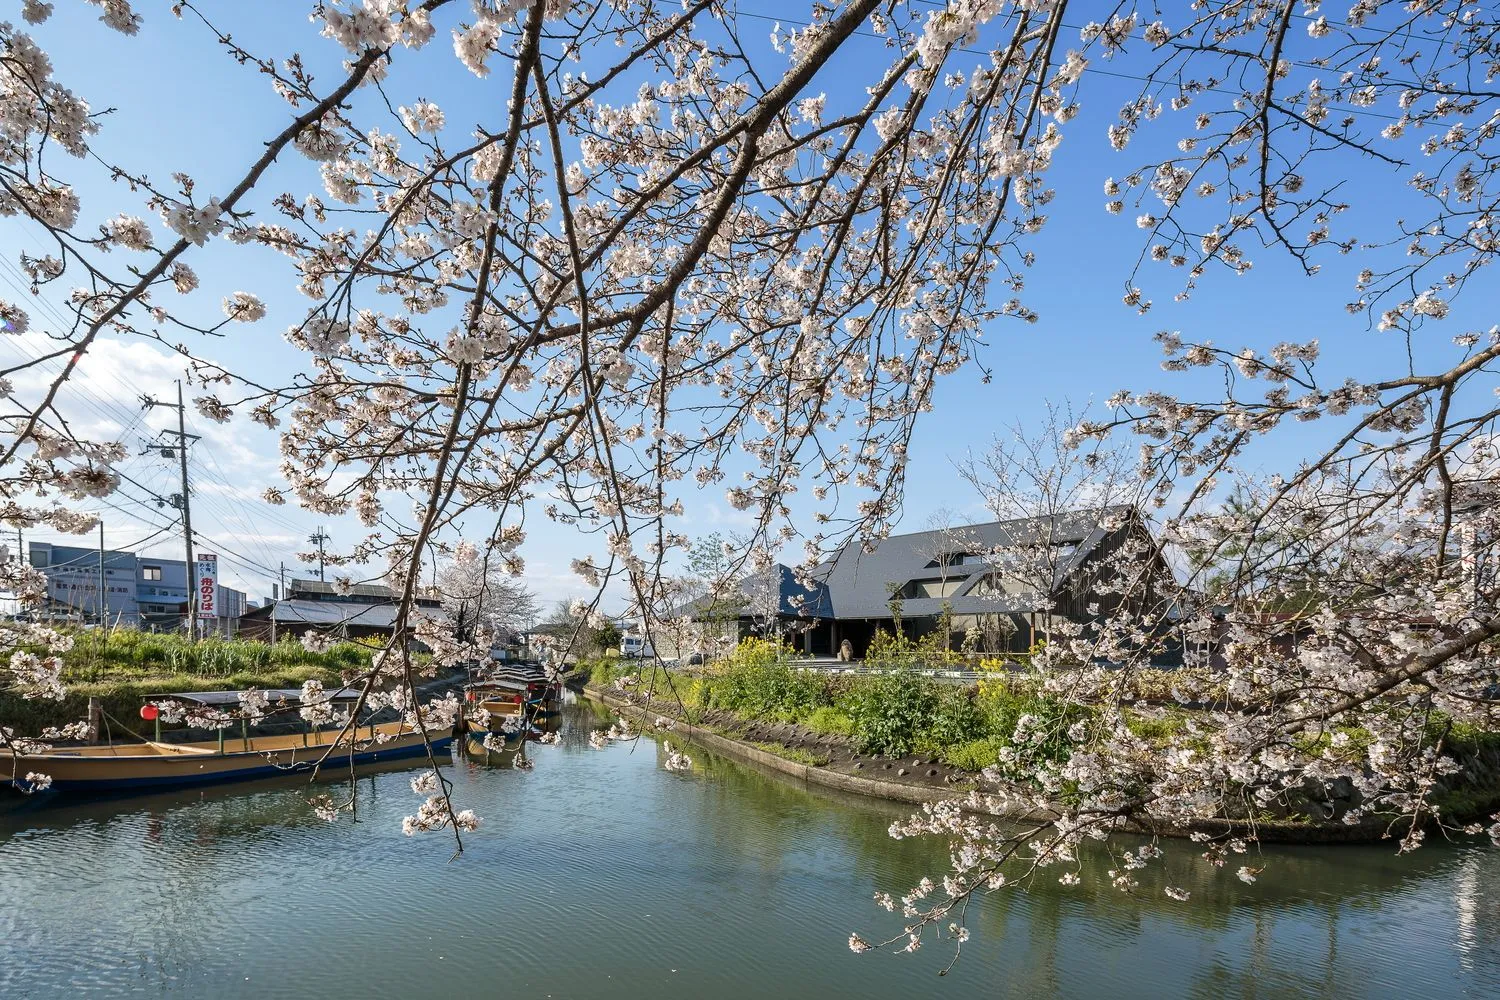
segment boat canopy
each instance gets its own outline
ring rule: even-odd
[[[546,683],[550,680],[547,673],[540,665],[528,663],[510,663],[495,666],[479,671],[475,678],[481,680],[506,681],[525,683]]]
[[[528,682],[503,678],[486,678],[473,681],[464,685],[465,691],[479,691],[491,689],[515,692],[524,692],[529,687]]]
[[[241,692],[237,690],[223,691],[201,691],[166,693],[147,696],[147,702],[176,701],[210,707],[238,706]],[[265,695],[271,705],[285,704],[294,705],[301,703],[302,690],[298,688],[285,689],[263,689],[261,693]],[[331,702],[352,702],[358,700],[361,688],[347,686],[342,688],[324,692],[319,704]]]

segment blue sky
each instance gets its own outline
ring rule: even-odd
[[[1135,83],[1095,72],[1085,75],[1082,114],[1071,124],[1048,181],[1058,190],[1047,227],[1030,245],[1039,258],[1024,298],[1042,317],[1034,326],[1003,320],[986,332],[988,385],[974,367],[944,381],[912,447],[903,527],[919,528],[936,507],[984,517],[981,506],[953,472],[952,462],[1011,423],[1037,421],[1047,400],[1097,404],[1117,390],[1193,387],[1192,377],[1162,373],[1153,334],[1164,328],[1236,348],[1318,337],[1326,358],[1319,368],[1355,377],[1404,369],[1405,339],[1375,332],[1366,317],[1344,312],[1361,259],[1324,256],[1325,273],[1310,280],[1275,251],[1250,247],[1257,266],[1249,275],[1207,274],[1190,302],[1173,303],[1182,275],[1161,265],[1145,265],[1143,287],[1157,305],[1143,318],[1119,302],[1144,239],[1130,205],[1120,217],[1104,213],[1103,179],[1122,176],[1178,136],[1182,127],[1168,116],[1123,154],[1111,150],[1103,129]],[[288,119],[286,105],[270,95],[268,81],[217,51],[200,23],[173,20],[162,4],[140,4],[148,24],[137,38],[123,38],[95,23],[96,8],[60,2],[55,17],[33,33],[53,57],[58,79],[98,108],[113,106],[98,147],[167,185],[171,171],[186,170],[206,193],[226,188]],[[314,528],[325,523],[338,544],[358,537],[356,525],[258,502],[260,491],[277,483],[275,435],[241,418],[224,427],[193,418],[191,429],[205,436],[195,453],[195,526],[222,546],[227,580],[259,598],[269,592],[269,568],[293,560]],[[283,261],[267,250],[212,247],[189,258],[204,280],[189,309],[212,322],[221,296],[240,287],[265,297],[271,316],[254,326],[233,325],[218,345],[194,344],[232,368],[272,382],[302,358],[281,336],[307,309]],[[81,390],[64,396],[72,412],[138,446],[166,423],[171,411],[140,412],[137,393],[168,394],[182,365],[160,345],[131,341],[102,346],[83,362]],[[431,97],[461,126],[488,116],[510,85],[502,59],[488,80],[475,80],[453,59],[448,32],[462,10],[438,16],[439,35],[420,56],[409,78],[396,78],[391,95],[400,104]],[[300,50],[325,81],[334,77],[342,51],[305,20],[306,4],[273,1],[254,5],[208,3],[204,8],[253,51],[282,54]],[[596,543],[532,516],[526,553],[531,585],[547,600],[585,592],[565,566]],[[1343,194],[1358,206],[1345,225],[1373,236],[1407,196],[1398,176],[1383,166],[1352,164]],[[1452,358],[1449,337],[1467,329],[1487,329],[1496,319],[1497,292],[1475,284],[1445,322],[1422,332],[1413,346],[1420,367]],[[166,515],[121,497],[102,509],[109,545],[127,545],[168,523]],[[1288,467],[1332,428],[1314,424],[1287,427],[1254,456],[1268,470]],[[134,498],[175,492],[175,463],[147,454],[126,465]],[[733,530],[743,524],[715,487],[689,503],[689,531]],[[90,167],[80,187],[86,221],[100,221],[122,209],[120,188]],[[880,53],[877,41],[864,40],[809,89],[852,100],[850,68]],[[295,157],[273,169],[262,189],[312,192],[320,187],[306,162]],[[0,252],[11,262],[22,249],[36,250],[39,231],[13,218],[0,220]],[[768,36],[772,20],[804,5],[766,1],[744,7],[767,18],[744,21],[746,36]],[[177,556],[180,544],[169,531],[142,550]],[[1093,69],[1130,75],[1139,65],[1126,57]],[[0,284],[0,298],[28,301],[13,284]],[[0,342],[0,359],[9,360],[22,345]],[[33,306],[33,327],[47,323],[46,309]],[[960,56],[955,68],[970,69],[980,56]]]

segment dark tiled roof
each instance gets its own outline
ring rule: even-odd
[[[778,615],[823,618],[832,617],[832,604],[827,586],[819,581],[813,581],[810,587],[798,581],[794,570],[777,562],[764,574],[757,574],[742,582],[741,591],[751,603],[747,610],[753,615],[759,611],[757,603],[770,603],[759,599],[772,587],[777,597]]]
[[[751,576],[742,582],[740,616],[756,616],[767,579],[776,590],[780,616],[847,619],[889,619],[892,585],[899,587],[915,580],[935,581],[941,578],[956,585],[950,598],[923,597],[902,599],[903,617],[938,617],[946,605],[953,614],[1023,614],[1037,609],[1042,602],[1033,594],[979,593],[980,584],[993,568],[982,560],[949,566],[945,573],[935,562],[944,549],[982,555],[993,550],[1043,544],[1072,546],[1057,563],[1051,589],[1054,594],[1112,530],[1138,515],[1128,506],[1065,513],[1043,518],[1011,520],[888,536],[867,553],[858,542],[848,543],[835,557],[811,570],[811,586],[799,582],[794,570],[777,563],[764,575]],[[677,614],[698,616],[703,600],[683,607]]]
[[[287,599],[330,599],[334,600],[347,599],[349,603],[370,603],[393,602],[398,598],[395,591],[387,585],[367,583],[351,585],[344,591],[334,584],[316,580],[293,578],[287,587]],[[415,598],[415,603],[421,607],[439,607],[442,601],[429,595],[419,593]]]
[[[1114,507],[1091,511],[1079,511],[1041,518],[989,522],[942,531],[932,530],[890,536],[878,542],[873,551],[865,552],[859,542],[850,542],[832,559],[814,569],[813,575],[825,583],[832,618],[890,618],[889,604],[892,585],[902,585],[914,579],[935,579],[941,572],[930,565],[943,548],[983,552],[990,550],[1043,543],[1075,546],[1057,567],[1053,590],[1079,566],[1114,527],[1111,522],[1133,516],[1129,507]],[[945,579],[962,582],[948,602],[955,614],[996,613],[1020,613],[1033,610],[1036,603],[1027,595],[981,596],[973,592],[990,568],[981,564],[950,565]],[[913,617],[941,614],[942,598],[916,598],[903,600],[903,615]]]
[[[315,625],[321,627],[358,626],[386,629],[393,628],[398,605],[394,603],[375,604],[319,600],[294,599],[277,602],[267,607],[247,612],[245,619],[275,619],[278,623]],[[446,621],[448,616],[441,609],[424,608],[414,609],[414,615]]]
[[[797,580],[795,570],[776,562],[764,573],[751,575],[740,581],[738,593],[725,596],[719,603],[720,613],[729,617],[753,617],[762,614],[770,592],[775,594],[776,615],[821,618],[832,617],[831,604],[826,585],[814,580],[811,586],[805,586]],[[705,616],[713,602],[706,596],[689,602],[674,611],[674,615],[698,618]]]

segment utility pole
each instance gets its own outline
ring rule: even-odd
[[[178,451],[182,488],[182,504],[186,563],[187,597],[186,607],[188,640],[191,645],[195,640],[197,627],[195,614],[197,602],[196,570],[192,539],[187,461],[187,444],[185,428],[185,409],[183,401],[182,382],[177,380],[178,397],[177,410],[179,423],[178,436],[179,446]]]
[[[283,561],[279,566],[279,589],[271,610],[271,645],[275,645],[277,641],[277,629],[275,604],[286,599],[285,578],[285,566]]]
[[[165,406],[176,409],[178,417],[178,431],[162,430],[162,434],[170,435],[175,434],[177,441],[176,451],[179,459],[182,491],[175,499],[182,512],[187,581],[186,626],[189,643],[195,642],[197,632],[196,621],[197,591],[196,584],[196,568],[192,542],[187,455],[188,440],[199,440],[199,436],[187,434],[185,430],[185,406],[183,400],[182,381],[177,380],[177,404],[159,402],[149,397],[143,397],[145,407]],[[168,449],[162,448],[163,454],[167,453]]]
[[[322,526],[319,526],[315,534],[311,535],[308,540],[318,546],[319,578],[320,582],[325,582],[324,565],[324,542],[331,541],[331,537],[324,532]]]
[[[107,602],[107,592],[105,572],[105,554],[104,527],[102,519],[99,523],[99,560],[98,565],[99,587],[99,624],[102,629],[106,627],[108,619]]]

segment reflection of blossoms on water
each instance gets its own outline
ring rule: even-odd
[[[331,796],[323,793],[308,800],[308,804],[312,807],[314,814],[319,818],[327,822],[332,822],[337,819],[339,808]]]

